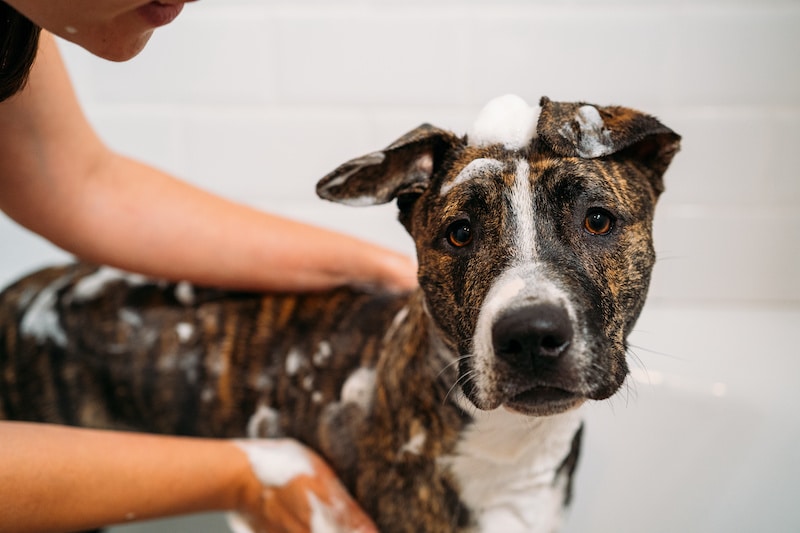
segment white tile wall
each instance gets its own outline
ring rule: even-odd
[[[316,180],[344,160],[382,146],[425,120],[462,133],[486,99],[513,91],[534,102],[544,93],[554,99],[623,104],[653,113],[684,136],[683,149],[667,176],[667,187],[657,218],[657,246],[663,259],[656,273],[650,297],[670,301],[800,301],[800,242],[800,216],[793,207],[800,203],[800,186],[793,154],[800,140],[800,31],[800,4],[790,0],[688,1],[666,0],[644,4],[633,0],[507,1],[471,0],[291,2],[256,0],[206,0],[190,5],[174,24],[157,32],[147,50],[128,64],[106,63],[67,43],[62,47],[85,110],[104,138],[116,148],[229,197],[352,232],[412,251],[390,210],[345,211],[319,202],[312,191]],[[0,236],[10,251],[0,260],[0,281],[6,281],[60,255],[3,219]]]
[[[754,431],[741,420],[770,420],[769,436],[785,423],[792,430],[774,442],[794,442],[799,430],[789,414],[800,398],[791,384],[798,349],[788,333],[800,309],[800,179],[796,155],[800,141],[800,3],[796,0],[411,0],[204,0],[191,4],[174,24],[158,31],[142,55],[125,65],[104,62],[67,43],[62,49],[87,114],[109,145],[224,195],[268,209],[357,234],[411,253],[411,242],[394,219],[393,207],[354,209],[322,203],[313,195],[315,180],[345,160],[383,146],[423,121],[463,132],[486,99],[513,91],[534,102],[543,94],[555,99],[621,104],[651,112],[684,136],[683,148],[666,177],[667,188],[656,217],[656,245],[659,255],[648,308],[637,330],[649,332],[639,361],[653,375],[678,362],[682,373],[693,377],[706,356],[718,357],[707,366],[709,381],[725,383],[730,391],[749,391],[751,401],[789,395],[758,412],[738,410],[734,401],[705,412],[669,395],[648,401],[650,387],[640,385],[647,415],[626,415],[624,399],[590,433],[607,444],[588,443],[587,462],[575,525],[607,523],[594,531],[731,531],[744,514],[761,523],[780,523],[769,531],[792,531],[800,521],[791,503],[793,477],[781,465],[800,465],[796,450],[787,446],[741,463],[715,452],[746,447],[737,439]],[[631,510],[629,497],[648,498],[642,471],[661,481],[674,470],[646,454],[650,470],[643,470],[619,444],[667,442],[686,429],[683,417],[698,414],[691,431],[711,428],[707,420],[738,420],[709,442],[688,438],[683,447],[702,454],[683,464],[682,477],[716,464],[715,476],[740,471],[743,463],[758,472],[729,485],[694,482],[695,492],[657,493],[662,481],[651,483],[658,496],[681,505],[660,528],[645,525],[664,514],[658,499]],[[65,259],[65,254],[0,217],[0,285],[40,265]],[[743,504],[715,506],[718,524],[684,525],[680,517],[696,517],[705,495]],[[594,498],[625,467],[635,489],[615,487],[612,498]],[[777,512],[770,506],[776,494],[782,503]],[[732,377],[724,373],[732,368],[748,369]],[[616,470],[596,473],[612,464]]]

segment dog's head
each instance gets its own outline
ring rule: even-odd
[[[626,340],[643,306],[655,257],[651,234],[654,205],[663,188],[662,176],[679,147],[679,136],[652,117],[627,108],[541,100],[540,109],[528,107],[520,98],[506,95],[487,104],[470,133],[463,137],[429,125],[419,126],[385,149],[347,162],[319,182],[318,194],[326,199],[360,206],[397,200],[401,220],[417,244],[420,282],[428,312],[459,359],[459,382],[467,398],[479,409],[493,409],[502,405],[526,414],[547,415],[570,409],[589,399],[605,399],[617,391],[627,374]]]

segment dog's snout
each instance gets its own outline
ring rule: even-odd
[[[532,370],[538,365],[557,359],[566,352],[572,340],[573,332],[571,321],[565,310],[553,304],[537,304],[527,306],[502,315],[494,324],[492,331],[495,354],[516,368]]]

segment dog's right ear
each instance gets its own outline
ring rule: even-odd
[[[387,203],[395,198],[419,196],[427,188],[443,153],[461,140],[453,133],[427,124],[423,124],[401,137],[385,149],[346,162],[320,180],[317,185],[317,194],[322,198],[343,204],[361,206]]]
[[[653,117],[632,109],[616,106],[599,106],[583,103],[554,102],[544,96],[540,102],[541,110],[538,126],[538,137],[555,153],[564,157],[578,157],[589,159],[604,157],[623,152],[645,166],[650,172],[652,184],[656,193],[663,192],[663,175],[680,146],[680,136]]]

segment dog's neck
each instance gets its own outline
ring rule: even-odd
[[[447,338],[430,314],[424,291],[418,288],[407,296],[406,302],[394,318],[384,335],[381,361],[375,362],[379,373],[382,365],[390,365],[392,375],[387,375],[386,380],[395,380],[407,372],[412,373],[408,377],[416,380],[429,379],[449,390],[458,379],[457,366],[458,354],[455,342]],[[406,381],[404,389],[409,385]]]
[[[453,454],[442,458],[441,462],[449,468],[459,485],[461,499],[474,514],[477,531],[501,531],[511,533],[541,533],[557,531],[561,525],[565,500],[568,496],[571,473],[569,461],[576,435],[581,425],[581,412],[574,410],[551,416],[534,418],[512,412],[502,407],[491,411],[472,410],[474,422],[465,428]]]
[[[380,359],[374,363],[378,377],[377,382],[381,384],[387,393],[397,392],[400,402],[391,405],[407,404],[409,386],[426,390],[426,394],[440,395],[435,401],[440,404],[445,401],[451,388],[457,379],[457,356],[451,343],[446,340],[428,312],[426,306],[424,293],[420,288],[408,295],[405,305],[400,309],[387,329],[383,339]],[[436,404],[432,404],[428,407],[436,409]]]
[[[397,449],[421,455],[436,451],[438,465],[452,476],[460,488],[460,499],[472,512],[478,531],[530,532],[543,533],[557,530],[562,520],[564,501],[571,472],[565,466],[581,423],[579,409],[548,417],[531,417],[513,412],[503,407],[490,411],[479,411],[465,398],[456,382],[458,354],[444,336],[427,311],[423,292],[419,290],[409,296],[407,303],[396,316],[385,338],[385,345],[389,350],[378,364],[379,381],[385,388],[383,393],[404,395],[405,399],[393,405],[408,405],[409,401],[424,401],[423,413],[440,413],[450,421],[437,426],[445,431],[438,435],[424,423],[394,419],[396,434],[403,439],[395,444]],[[406,390],[413,385],[416,394],[409,396]]]

